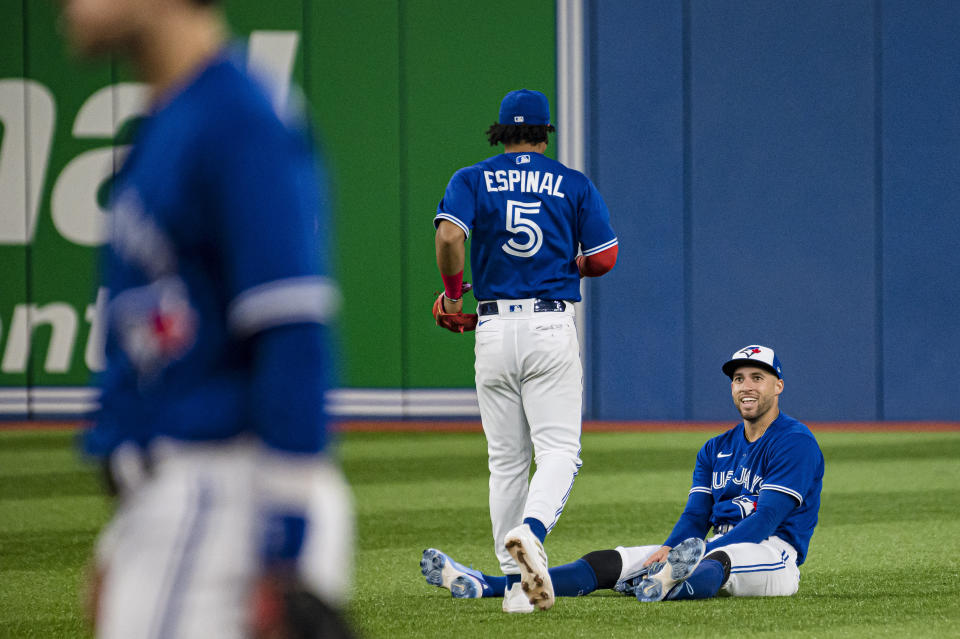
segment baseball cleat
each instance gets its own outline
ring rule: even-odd
[[[530,603],[526,594],[522,588],[521,583],[517,582],[505,591],[502,606],[503,612],[510,613],[532,613],[535,609],[534,605]]]
[[[625,595],[636,596],[637,588],[643,579],[651,572],[657,572],[663,566],[663,562],[656,562],[641,569],[640,572],[633,576],[617,582],[614,587],[614,591]]]
[[[530,603],[542,610],[546,610],[553,606],[555,600],[552,581],[548,571],[547,558],[541,542],[532,532],[529,526],[524,523],[508,532],[504,540],[504,546],[520,567],[521,580],[520,584]]]
[[[703,539],[695,538],[689,538],[670,550],[666,562],[662,563],[656,571],[650,570],[636,587],[636,598],[642,602],[651,602],[663,600],[676,584],[688,578],[699,564],[705,553],[705,543]]]
[[[441,551],[431,548],[424,551],[420,562],[421,572],[425,577],[428,584],[449,589],[453,598],[482,598],[483,591],[489,588],[480,572],[460,564]]]

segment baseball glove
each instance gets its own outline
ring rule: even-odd
[[[455,333],[462,333],[466,331],[472,331],[476,329],[478,318],[477,314],[453,313],[445,312],[443,305],[444,293],[440,293],[433,304],[432,313],[437,325]],[[463,289],[463,295],[472,288],[470,284],[464,282]]]
[[[298,579],[285,574],[269,574],[261,577],[255,587],[253,601],[253,638],[258,639],[353,639],[355,635],[348,626],[342,614],[308,591]]]

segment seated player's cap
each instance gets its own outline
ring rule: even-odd
[[[772,349],[764,346],[756,345],[750,345],[733,353],[730,360],[723,364],[722,370],[727,376],[732,378],[733,374],[738,367],[744,365],[753,365],[768,370],[773,373],[782,380],[782,367],[779,359]]]
[[[498,123],[506,125],[546,125],[550,123],[549,105],[547,97],[539,91],[524,89],[510,91],[503,99],[500,106]]]

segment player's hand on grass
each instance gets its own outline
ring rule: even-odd
[[[666,561],[669,551],[671,550],[671,546],[662,546],[662,547],[649,556],[645,562],[644,561],[643,568],[652,564],[652,563],[659,562],[661,563]]]

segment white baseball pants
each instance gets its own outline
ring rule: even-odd
[[[98,539],[97,563],[104,576],[98,609],[97,639],[241,639],[249,636],[252,585],[259,569],[259,541],[262,525],[258,511],[257,465],[264,463],[260,447],[248,439],[240,438],[226,442],[194,443],[163,441],[151,448],[152,467],[143,466],[137,453],[119,454],[123,496],[115,515]],[[320,523],[306,539],[301,561],[316,567],[319,578],[346,588],[352,561],[352,509],[344,482],[335,480],[325,493],[334,501],[321,507],[327,513],[311,512]]]
[[[498,300],[499,314],[481,316],[476,331],[476,387],[484,432],[488,443],[489,503],[495,551],[504,574],[518,574],[520,569],[502,544],[506,534],[529,516],[540,520],[549,532],[559,518],[579,468],[582,394],[582,373],[573,304],[567,301],[565,312],[533,312],[534,300]],[[531,454],[537,466],[531,480],[530,474]]]
[[[732,596],[791,596],[798,591],[800,575],[796,560],[796,551],[792,546],[778,537],[772,536],[759,543],[739,543],[718,548],[730,557],[731,569],[729,578],[720,591]],[[617,547],[623,562],[620,581],[634,577],[640,572],[646,559],[662,546],[653,545],[634,547]]]

